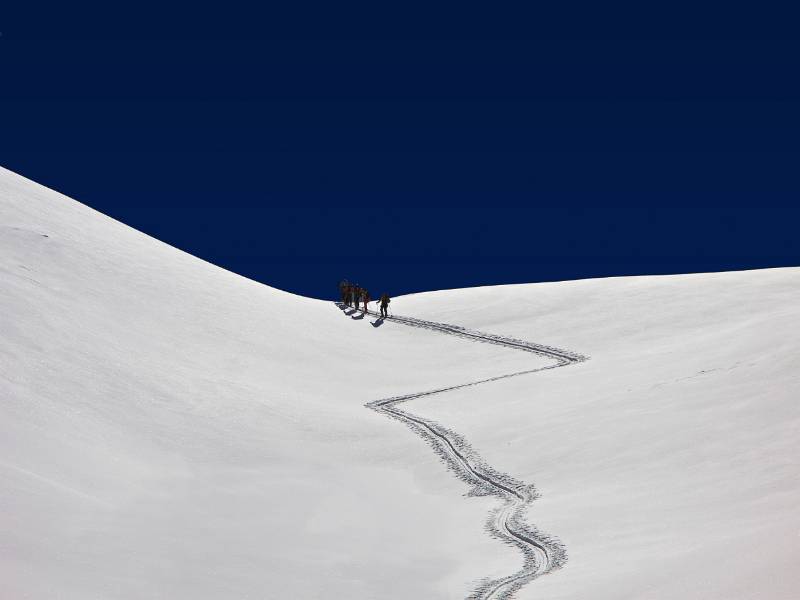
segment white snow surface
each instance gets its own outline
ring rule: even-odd
[[[483,525],[497,498],[465,496],[469,490],[410,428],[363,407],[369,401],[521,371],[548,363],[534,355],[393,323],[351,318],[329,302],[298,297],[237,276],[163,244],[40,185],[0,168],[0,599],[464,598],[482,578],[509,575],[522,565],[520,552],[487,535]],[[542,496],[528,509],[528,522],[562,541],[569,556],[565,567],[526,584],[517,598],[669,599],[800,598],[800,270],[775,269],[721,274],[620,278],[444,291],[394,298],[392,311],[565,348],[591,357],[587,362],[412,400],[403,409],[436,421],[464,436],[489,465],[537,487]]]

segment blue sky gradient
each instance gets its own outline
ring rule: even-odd
[[[380,293],[589,277],[799,265],[800,41],[783,39],[668,39],[644,36],[640,39],[462,38],[334,37],[302,39],[277,32],[242,39],[159,35],[149,39],[46,31],[33,34],[7,27],[0,37],[5,82],[0,100],[4,118],[2,164],[173,245],[263,283],[310,296],[335,297],[337,280],[345,276]]]

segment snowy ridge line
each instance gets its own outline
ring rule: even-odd
[[[503,500],[503,504],[489,515],[485,528],[492,536],[519,549],[524,555],[524,566],[514,574],[496,580],[482,579],[468,599],[509,598],[528,582],[563,565],[567,559],[563,544],[524,522],[523,510],[539,496],[534,486],[515,479],[509,475],[498,471],[486,463],[463,436],[435,422],[399,409],[397,405],[414,399],[499,380],[561,367],[587,360],[585,356],[565,350],[518,339],[466,329],[462,327],[396,315],[385,318],[404,325],[424,328],[476,341],[500,345],[532,353],[554,360],[555,364],[418,393],[377,400],[367,403],[367,407],[404,423],[429,443],[449,468],[461,479],[473,487],[469,495],[493,495]],[[347,308],[338,302],[342,311]],[[367,312],[377,317],[378,313]]]

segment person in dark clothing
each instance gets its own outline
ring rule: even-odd
[[[388,315],[388,306],[390,302],[389,294],[383,293],[379,300],[380,312],[381,318],[386,318]]]
[[[361,299],[363,304],[363,312],[366,314],[368,310],[368,303],[370,302],[371,298],[369,293],[366,289],[362,289]]]
[[[356,311],[359,310],[359,302],[361,294],[361,288],[356,285],[353,289],[353,295],[354,307]]]
[[[339,282],[340,302],[346,305],[347,303],[347,295],[349,286],[349,282],[347,280],[343,280]]]

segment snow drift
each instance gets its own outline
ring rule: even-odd
[[[521,555],[484,534],[485,515],[498,504],[492,497],[463,497],[468,490],[414,432],[363,407],[366,402],[531,369],[531,356],[503,348],[345,314],[330,303],[293,296],[224,271],[141,234],[51,190],[0,169],[0,536],[0,598],[465,598],[481,579],[505,576],[519,568]],[[536,485],[542,496],[531,505],[526,519],[562,541],[570,558],[562,569],[529,583],[516,596],[559,598],[796,598],[800,590],[798,534],[800,530],[799,408],[800,268],[739,273],[614,279],[437,292],[394,299],[393,311],[567,348],[593,357],[581,365],[497,381],[414,400],[413,410],[462,434],[494,467]]]

